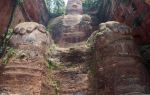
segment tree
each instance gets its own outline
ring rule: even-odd
[[[46,5],[51,15],[55,17],[56,16],[57,16],[61,15],[65,13],[65,2],[62,0],[45,0]]]
[[[83,9],[85,13],[87,13],[94,10],[97,10],[97,7],[98,9],[101,4],[101,1],[103,0],[84,0],[83,3]]]

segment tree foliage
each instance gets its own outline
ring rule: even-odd
[[[57,16],[61,15],[65,13],[65,2],[62,0],[45,0],[46,5],[50,14],[53,16]]]
[[[101,1],[103,0],[84,0],[83,3],[83,9],[85,13],[89,12],[90,11],[96,10],[98,7],[99,9],[99,7],[102,2]]]

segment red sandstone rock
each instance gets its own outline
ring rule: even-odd
[[[150,7],[149,0],[118,0],[111,0],[109,3],[109,0],[103,0],[103,6],[99,11],[100,17],[101,15],[104,19],[106,17],[109,20],[115,20],[128,25],[133,28],[133,34],[132,34],[135,39],[136,42],[140,44],[149,44],[150,42],[150,32],[149,34],[150,28],[150,11],[149,13]],[[104,18],[103,16],[104,14],[105,16]]]
[[[95,88],[92,90],[96,89],[94,94],[92,95],[143,95],[147,94],[148,95],[150,93],[149,87],[150,89],[149,80],[149,75],[146,70],[143,64],[142,63],[141,57],[138,51],[136,46],[133,41],[133,39],[131,35],[131,29],[127,26],[126,25],[111,21],[112,22],[108,22],[100,24],[100,29],[95,33],[94,33],[92,37],[94,37],[92,42],[94,56],[93,57],[93,63],[91,68],[93,71],[94,78],[93,84],[95,81]]]
[[[0,6],[0,10],[1,8],[0,13],[0,22],[1,20],[0,27],[0,42],[2,39],[2,37],[7,30],[8,26],[9,26],[12,14],[15,7],[16,2],[13,0],[1,0],[0,3],[1,1]]]
[[[11,44],[13,45],[15,54],[14,54],[12,58],[11,57],[9,61],[4,67],[1,63],[0,70],[0,93],[6,92],[10,95],[35,95],[54,95],[54,91],[53,90],[51,85],[50,87],[50,80],[48,80],[48,72],[46,64],[44,55],[48,52],[49,46],[51,44],[51,39],[48,38],[50,37],[46,31],[44,26],[40,24],[33,22],[25,22],[16,26],[14,30],[14,33],[11,39]]]
[[[24,0],[22,3],[18,4],[18,5],[14,14],[14,17],[12,22],[12,26],[15,26],[21,22],[28,21],[32,21],[40,23],[44,25],[48,25],[47,24],[49,20],[49,16],[48,11],[45,4],[44,0]]]
[[[0,9],[0,22],[1,20],[0,27],[0,45],[2,41],[1,41],[3,37],[3,35],[7,32],[8,26],[10,26],[14,28],[15,26],[21,22],[30,21],[32,21],[37,22],[42,24],[47,25],[47,24],[49,20],[49,15],[47,10],[46,7],[44,0],[23,0],[23,2],[17,5],[17,8],[16,6],[17,0],[1,0],[0,7],[1,11]],[[13,15],[13,19],[12,17]]]

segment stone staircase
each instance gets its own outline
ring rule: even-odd
[[[87,55],[86,57],[87,51],[85,49],[69,48],[65,48],[65,50],[62,48],[58,48],[60,49],[56,51],[58,52],[54,55],[53,55],[55,59],[57,55],[57,61],[54,61],[58,63],[55,63],[60,65],[58,67],[58,68],[52,70],[53,80],[57,81],[58,88],[57,90],[57,94],[60,95],[89,95],[89,82],[88,78],[87,61]],[[59,60],[59,64],[58,61],[58,59]],[[53,59],[52,57],[51,60]]]

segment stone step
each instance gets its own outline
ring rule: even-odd
[[[31,66],[23,65],[8,65],[4,68],[7,69],[15,68],[15,69],[19,68],[22,69],[20,68],[25,69],[29,69],[42,71],[43,69],[36,66],[32,66],[31,68]]]
[[[2,73],[9,72],[21,72],[25,73],[23,72],[32,73],[42,73],[44,71],[42,69],[28,68],[19,67],[15,68],[13,67],[11,68],[10,66],[9,68],[5,68],[5,71]]]
[[[6,71],[1,74],[5,75],[9,75],[14,76],[19,75],[30,76],[33,77],[31,76],[36,77],[41,77],[41,73],[37,73],[33,72],[35,73],[26,72],[22,72],[10,71]]]

